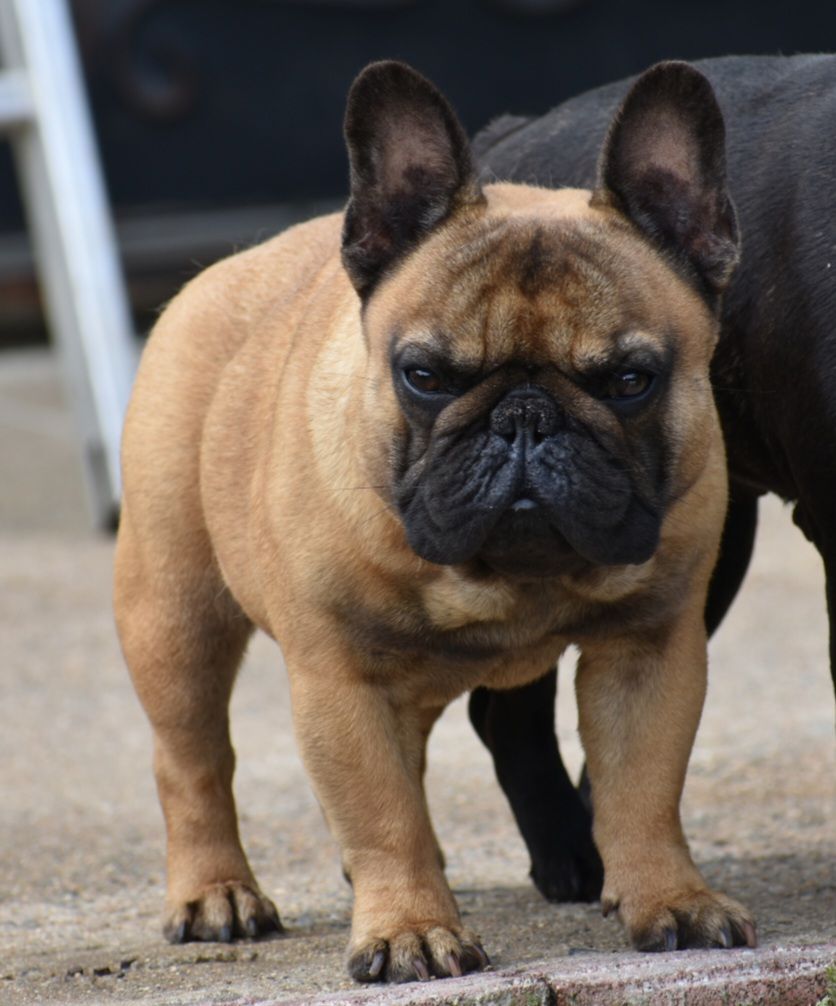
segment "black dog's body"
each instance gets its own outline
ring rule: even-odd
[[[759,496],[772,491],[795,505],[794,520],[818,549],[826,567],[832,669],[836,670],[836,210],[833,203],[836,190],[836,55],[782,57],[728,57],[695,63],[713,84],[726,121],[729,180],[742,234],[742,259],[723,300],[721,336],[712,367],[715,395],[726,440],[730,479],[730,504],[721,553],[708,600],[705,620],[710,632],[718,626],[741,584],[752,552]],[[552,729],[553,672],[530,687],[511,693],[478,691],[471,698],[471,719],[494,756],[498,777],[509,798],[532,857],[532,876],[540,890],[552,900],[593,899],[600,892],[601,870],[589,833],[589,818],[562,765]],[[548,186],[590,186],[595,178],[597,152],[613,113],[632,81],[625,80],[574,98],[539,118],[504,117],[484,129],[473,145],[485,177]]]

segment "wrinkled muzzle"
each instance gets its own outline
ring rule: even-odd
[[[593,564],[614,565],[643,562],[650,558],[658,544],[660,520],[655,507],[639,494],[626,464],[545,390],[535,387],[516,388],[501,397],[477,423],[446,429],[433,439],[421,465],[404,482],[397,500],[410,545],[420,557],[439,564],[457,564],[479,557],[498,568],[551,567],[572,553]]]

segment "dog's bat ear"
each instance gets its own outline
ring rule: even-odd
[[[736,215],[726,185],[725,130],[723,118],[710,82],[688,63],[672,61],[656,64],[637,79],[612,122],[601,154],[596,202],[615,206],[629,217],[657,246],[696,273],[709,296],[720,294],[728,282],[739,257],[739,239]]]
[[[348,98],[344,130],[350,164],[350,196],[345,215],[342,245],[342,262],[359,295],[366,299],[382,275],[459,207],[484,201],[474,175],[468,138],[451,107],[436,87],[410,67],[395,61],[381,61],[367,66],[353,83]]]

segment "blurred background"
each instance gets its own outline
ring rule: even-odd
[[[514,0],[71,0],[71,8],[138,331],[149,329],[159,305],[200,268],[234,249],[265,237],[296,220],[339,205],[346,195],[346,165],[340,129],[345,95],[352,78],[367,61],[385,57],[404,58],[436,82],[451,100],[471,133],[502,112],[536,113],[583,89],[639,71],[660,58],[694,58],[732,53],[787,53],[836,49],[836,4],[819,0]],[[0,348],[47,342],[11,157],[0,147]]]

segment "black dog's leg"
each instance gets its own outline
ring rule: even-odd
[[[570,780],[561,758],[554,728],[554,713],[556,693],[556,671],[552,670],[542,678],[525,687],[500,692],[481,688],[471,694],[469,708],[471,722],[493,757],[497,777],[508,799],[531,858],[531,876],[538,890],[550,901],[592,901],[600,896],[603,877],[602,864],[591,838],[591,817]]]
[[[836,692],[836,525],[833,520],[833,500],[836,496],[836,473],[831,477],[824,463],[817,471],[818,481],[814,475],[802,489],[801,499],[806,500],[806,504],[799,501],[794,508],[793,517],[795,523],[818,550],[823,560],[826,578],[826,597],[828,612],[830,636],[830,661],[833,684]],[[802,491],[811,486],[811,491]]]
[[[723,531],[718,559],[710,583],[705,612],[705,623],[709,637],[719,627],[740,587],[749,565],[753,550],[757,523],[758,497],[742,489],[732,482],[730,486],[729,503]]]
[[[825,558],[827,603],[830,629],[830,655],[831,673],[834,689],[836,693],[836,548],[830,558]]]

